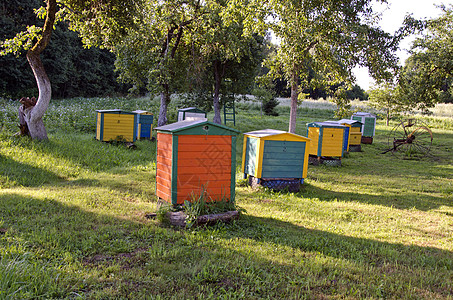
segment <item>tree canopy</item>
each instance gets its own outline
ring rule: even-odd
[[[399,78],[399,86],[403,91],[404,101],[411,103],[413,107],[426,111],[428,108],[432,107],[438,102],[453,102],[453,5],[447,6],[441,6],[442,11],[442,15],[438,18],[427,21],[426,28],[421,37],[417,38],[413,44],[411,49],[410,56],[406,61]]]
[[[394,35],[385,32],[377,26],[377,17],[372,8],[372,1],[355,0],[325,1],[253,0],[251,5],[246,5],[250,9],[246,14],[250,25],[256,30],[270,29],[280,41],[280,45],[275,56],[266,62],[274,76],[283,76],[291,87],[291,109],[289,131],[295,133],[297,107],[299,95],[302,89],[310,85],[317,86],[346,83],[345,88],[349,87],[353,79],[352,68],[357,65],[367,67],[371,75],[376,79],[389,79],[394,75],[398,60],[394,53],[398,46],[400,40],[407,31],[408,27],[404,27]],[[345,89],[338,89],[336,96],[340,99],[345,98]],[[310,70],[314,70],[315,77],[310,77]]]

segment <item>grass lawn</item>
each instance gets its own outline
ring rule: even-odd
[[[119,108],[127,110],[144,109],[157,113],[157,102],[145,99],[77,99],[53,101],[45,118],[50,141],[40,142],[12,136],[16,129],[17,104],[0,98],[0,258],[0,299],[72,298],[107,299],[341,299],[385,298],[398,299],[453,299],[453,120],[450,116],[424,117],[435,135],[430,155],[421,160],[400,160],[390,154],[381,154],[387,147],[387,135],[396,123],[388,127],[379,119],[373,145],[362,145],[363,152],[351,153],[343,159],[341,167],[309,166],[308,176],[300,193],[274,193],[267,190],[253,190],[243,185],[242,174],[237,172],[236,200],[238,206],[247,211],[233,224],[185,230],[165,226],[144,216],[156,211],[155,180],[155,142],[138,141],[136,150],[94,141],[95,109]],[[288,107],[279,107],[279,117],[260,117],[259,109],[251,104],[240,104],[235,128],[243,132],[268,128],[287,130]],[[305,107],[299,110],[297,133],[306,136],[306,122],[333,119],[333,110]],[[242,135],[237,144],[237,167],[239,172],[242,150]],[[176,119],[176,104],[170,108],[170,118]]]

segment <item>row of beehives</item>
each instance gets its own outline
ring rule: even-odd
[[[183,204],[186,200],[190,201],[204,193],[209,201],[217,201],[223,199],[234,200],[235,195],[236,155],[236,141],[239,131],[204,120],[193,120],[174,123],[156,128],[157,132],[156,187],[156,193],[159,198],[173,204]],[[364,137],[372,139],[374,135],[375,116],[357,114],[350,120],[345,120],[325,122],[316,122],[307,124],[307,137],[302,136],[278,130],[268,129],[245,133],[242,154],[242,172],[252,185],[257,184],[274,189],[287,189],[291,191],[297,191],[307,174],[309,156],[322,157],[341,158],[350,145],[360,144],[362,134],[373,135]],[[374,119],[357,121],[359,117]]]
[[[141,110],[131,111],[133,112],[117,109],[112,109],[110,110],[96,110],[97,114],[96,119],[96,139],[104,142],[115,141],[135,142],[138,139],[152,139],[153,121],[153,114],[147,111]],[[195,119],[206,118],[206,112],[193,107],[181,109],[178,110],[178,121]]]

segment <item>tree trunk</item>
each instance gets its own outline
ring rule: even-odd
[[[170,99],[169,88],[168,84],[162,84],[163,89],[161,93],[160,102],[160,106],[158,122],[158,126],[162,126],[167,124],[167,112],[168,104],[170,103]]]
[[[291,104],[290,113],[289,128],[289,132],[291,133],[295,133],[296,129],[296,124],[297,114],[298,102],[297,104],[298,98],[298,82],[297,73],[294,71],[292,75],[291,92]]]
[[[214,77],[215,81],[214,94],[213,101],[214,111],[214,115],[213,122],[219,124],[221,124],[220,103],[220,89],[222,77],[221,70],[221,65],[220,61],[216,60],[214,63]]]
[[[50,41],[56,14],[57,6],[56,0],[47,0],[46,12],[47,12],[41,37],[31,49],[27,53],[27,59],[32,70],[37,83],[39,94],[37,102],[35,106],[30,107],[23,109],[23,115],[26,123],[27,123],[30,135],[34,139],[38,139],[43,140],[48,138],[47,133],[42,118],[48,107],[51,97],[51,85],[41,60],[40,55],[47,46]]]
[[[38,86],[39,96],[36,105],[34,106],[23,109],[24,119],[27,124],[30,136],[34,139],[44,140],[48,139],[46,129],[44,124],[42,118],[48,107],[50,102],[51,96],[51,86],[50,81],[46,73],[43,65],[39,55],[35,55],[34,53],[28,51],[27,55],[27,59],[32,70]]]

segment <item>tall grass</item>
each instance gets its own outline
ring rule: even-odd
[[[165,226],[145,217],[158,208],[155,192],[155,142],[138,141],[136,150],[94,141],[95,110],[119,108],[126,110],[142,109],[157,113],[158,101],[141,98],[137,99],[71,99],[51,102],[45,122],[49,133],[49,141],[39,142],[14,136],[17,104],[2,100],[0,146],[0,299],[78,298],[99,299],[372,299],[453,299],[453,132],[451,119],[429,116],[435,138],[430,155],[419,161],[397,159],[390,154],[380,154],[387,146],[387,136],[391,129],[379,119],[373,144],[363,146],[363,151],[342,159],[342,167],[309,166],[307,178],[300,193],[276,193],[263,189],[253,190],[244,186],[236,186],[236,204],[247,211],[237,222],[200,229],[182,230]],[[242,132],[268,128],[287,130],[289,107],[278,107],[279,117],[260,116],[259,107],[252,103],[238,103],[236,128]],[[305,123],[333,118],[334,110],[300,107],[296,133],[306,134]],[[239,135],[236,156],[239,171],[243,137]],[[171,119],[175,120],[178,105],[176,101],[170,109]]]

